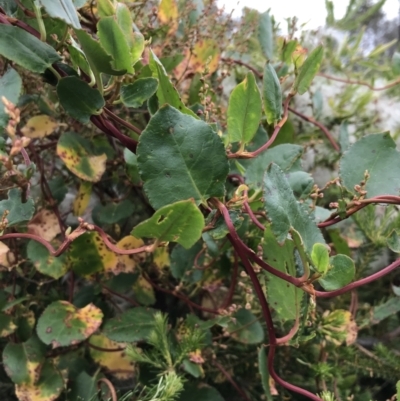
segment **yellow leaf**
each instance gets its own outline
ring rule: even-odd
[[[153,254],[153,261],[154,263],[160,270],[166,267],[170,266],[170,259],[168,249],[167,247],[157,247]]]
[[[123,380],[133,377],[135,370],[133,361],[126,355],[125,350],[126,344],[115,342],[100,334],[98,335],[92,335],[89,340],[89,343],[96,347],[98,347],[109,350],[117,350],[122,348],[122,350],[114,352],[110,351],[103,351],[90,346],[90,354],[94,361],[104,368],[118,379]]]
[[[29,119],[25,126],[20,131],[27,137],[32,138],[42,138],[49,135],[54,132],[54,130],[58,127],[58,123],[46,115],[39,115],[33,117]]]
[[[158,11],[158,18],[161,23],[169,26],[168,34],[172,35],[177,31],[178,27],[178,8],[176,0],[161,0]]]
[[[125,273],[131,273],[135,271],[137,264],[143,263],[145,258],[144,252],[139,254],[127,255],[118,255],[119,260],[119,264],[118,269],[114,269],[114,274],[118,274],[122,272]],[[121,239],[116,245],[119,248],[128,250],[129,249],[133,249],[138,248],[144,246],[144,243],[142,239],[139,239],[133,236],[129,235]]]
[[[89,182],[85,181],[81,181],[79,188],[78,193],[73,203],[73,214],[76,216],[82,216],[88,206],[92,191],[92,184]]]
[[[61,231],[58,219],[54,212],[50,211],[51,210],[42,209],[34,216],[28,224],[28,233],[36,235],[41,237],[47,241],[52,241]]]

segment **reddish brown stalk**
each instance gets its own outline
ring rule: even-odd
[[[106,348],[100,347],[91,343],[88,341],[86,341],[86,343],[90,348],[103,352],[120,352],[125,350],[126,348],[127,347],[110,348]]]
[[[111,289],[105,285],[101,283],[100,284],[104,290],[105,289],[108,292],[122,299],[126,300],[126,301],[134,306],[140,306],[140,304],[134,300],[126,296],[115,291]]]
[[[289,94],[286,99],[283,106],[283,116],[281,120],[277,124],[272,135],[266,143],[258,149],[252,152],[243,152],[231,154],[228,154],[228,158],[253,158],[257,156],[264,151],[270,147],[275,140],[281,129],[287,120],[288,116],[289,103],[294,95],[293,94]]]
[[[316,126],[324,133],[326,137],[329,141],[334,149],[338,152],[340,152],[340,148],[338,144],[337,144],[329,130],[322,124],[314,119],[314,118],[307,116],[300,112],[290,107],[288,109],[294,114],[298,116],[304,120]]]
[[[101,390],[101,383],[105,384],[108,387],[109,393],[107,396],[107,400],[110,400],[110,396],[111,397],[111,401],[117,401],[117,396],[116,391],[113,385],[108,378],[100,378],[97,382],[99,393]]]
[[[263,74],[247,63],[243,62],[244,61],[228,58],[221,58],[221,61],[225,62],[229,64],[233,63],[238,65],[243,66],[247,68],[251,71],[260,79],[264,78],[263,77]]]
[[[318,73],[317,75],[324,78],[348,84],[355,85],[365,86],[372,90],[373,91],[381,91],[389,89],[400,84],[400,79],[396,79],[396,80],[382,87],[375,87],[368,83],[368,82],[357,80],[344,79],[342,78],[336,77],[323,73]]]
[[[110,110],[106,108],[103,108],[104,112],[113,120],[117,122],[130,130],[131,130],[140,135],[142,131],[137,127],[124,120],[115,114]]]

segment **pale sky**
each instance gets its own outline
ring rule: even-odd
[[[221,6],[225,5],[225,9],[229,12],[233,9],[235,9],[234,15],[240,15],[241,9],[245,6],[257,9],[261,12],[271,9],[271,14],[280,22],[282,27],[286,27],[285,18],[296,16],[301,24],[307,22],[306,28],[313,29],[318,27],[324,25],[326,16],[325,1],[323,0],[235,0],[218,0],[218,4]],[[383,8],[389,19],[397,18],[399,7],[399,0],[387,0]],[[335,18],[337,19],[343,16],[350,0],[334,0]]]

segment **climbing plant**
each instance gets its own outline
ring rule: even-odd
[[[381,1],[359,14],[360,2],[351,1],[343,20],[334,19],[334,1],[327,1],[329,31],[300,32],[296,19],[289,19],[287,29],[277,24],[271,13],[245,9],[241,20],[234,20],[211,0],[134,2],[109,0],[0,0],[0,127],[0,192],[0,343],[1,349],[0,392],[3,399],[26,401],[78,400],[203,401],[242,400],[382,400],[395,397],[400,368],[398,343],[400,302],[399,278],[400,226],[400,156],[396,147],[398,129],[386,114],[399,98],[400,54],[386,55],[393,42],[369,50],[362,46],[363,25],[385,2]]]

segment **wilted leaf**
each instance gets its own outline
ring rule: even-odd
[[[133,377],[135,370],[134,364],[130,358],[126,354],[124,350],[126,344],[115,342],[109,339],[102,334],[97,335],[92,335],[89,340],[89,344],[105,349],[110,351],[104,351],[91,347],[89,348],[91,356],[95,362],[107,370],[111,374],[120,380],[125,380]],[[111,351],[117,349],[122,349],[121,351]]]
[[[88,149],[90,149],[90,143],[80,135],[72,132],[63,133],[59,139],[57,146],[57,154],[64,162],[70,171],[83,180],[94,182],[98,182],[105,170],[107,157],[105,154],[99,155],[90,155]]]
[[[169,29],[168,33],[172,35],[175,33],[178,28],[179,19],[178,8],[176,0],[161,0],[158,10],[157,16],[160,22],[165,25],[168,25]]]
[[[34,216],[28,224],[28,233],[36,235],[48,241],[52,241],[61,231],[58,219],[54,212],[46,209],[42,209]]]
[[[58,127],[58,123],[56,122],[50,117],[46,115],[40,115],[31,117],[23,128],[21,128],[21,131],[24,136],[31,138],[42,138],[49,135],[54,132],[54,130]]]
[[[92,192],[92,182],[82,181],[80,183],[78,192],[73,202],[73,214],[76,216],[82,216],[84,213],[89,204],[90,199]]]
[[[64,346],[69,346],[80,343],[92,335],[101,325],[103,317],[102,311],[91,303],[83,308],[79,309],[73,305],[66,301],[55,301],[48,306],[38,319],[37,332],[40,339],[47,345],[51,344],[53,348]]]

